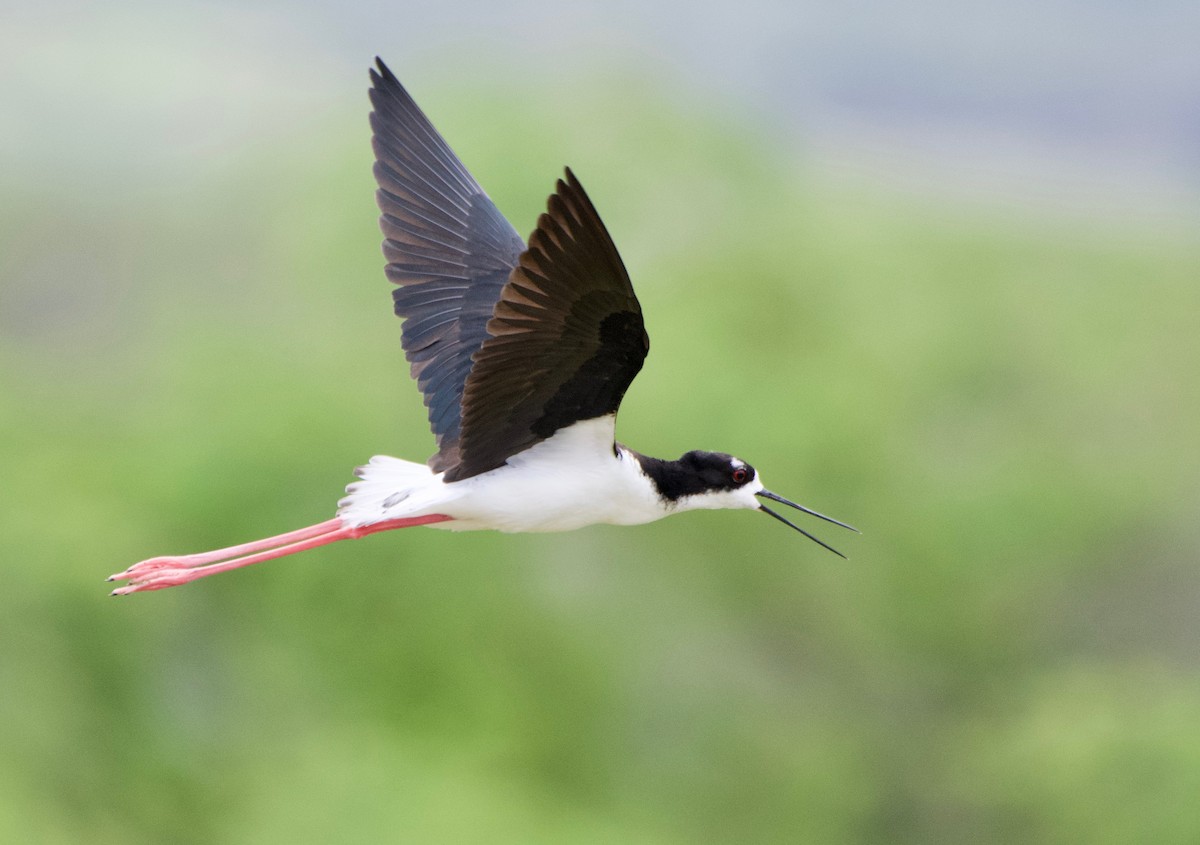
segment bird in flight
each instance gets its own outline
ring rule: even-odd
[[[841,553],[764,504],[767,499],[852,530],[857,530],[767,490],[752,465],[725,453],[691,450],[675,461],[647,457],[615,441],[615,416],[624,393],[643,365],[649,346],[641,309],[622,261],[593,204],[569,168],[560,180],[525,244],[384,63],[371,70],[371,123],[387,278],[394,284],[394,312],[403,319],[401,343],[423,397],[438,450],[425,464],[378,455],[358,469],[333,519],[274,537],[204,553],[148,558],[107,579],[129,582],[113,591],[114,596],[161,589],[259,562],[382,531],[423,525],[453,530],[566,531],[597,523],[633,525],[696,509],[755,509],[776,518],[834,553]]]

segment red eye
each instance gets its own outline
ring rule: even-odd
[[[748,474],[746,470],[742,468],[739,468],[734,470],[731,477],[734,482],[738,484],[744,483],[748,479]]]

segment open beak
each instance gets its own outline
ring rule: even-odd
[[[766,489],[758,491],[755,495],[775,501],[855,532],[859,533],[857,529],[847,524],[784,498]],[[821,546],[843,558],[846,556],[778,513],[768,508],[764,505],[759,505],[760,510],[796,530]]]

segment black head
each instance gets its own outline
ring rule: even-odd
[[[743,487],[755,479],[757,474],[753,467],[734,456],[723,453],[695,450],[685,453],[677,462],[689,473],[699,487],[707,491],[728,491]]]
[[[665,461],[634,453],[662,499],[672,508],[683,510],[702,508],[736,508],[757,509],[784,523],[825,548],[843,557],[838,551],[761,503],[758,499],[769,499],[845,528],[858,531],[851,526],[784,498],[764,488],[755,469],[744,461],[728,454],[695,450],[686,453],[675,461]]]
[[[695,450],[686,453],[675,461],[666,461],[638,455],[644,471],[652,480],[659,495],[668,502],[676,503],[685,498],[704,494],[733,491],[751,484],[758,477],[755,468],[728,454]]]

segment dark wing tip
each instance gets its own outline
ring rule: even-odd
[[[375,59],[376,68],[379,70],[377,75],[375,69],[370,70],[373,79],[377,76],[383,79],[395,81],[395,77],[386,64],[378,55]]]
[[[368,68],[373,91],[398,91],[404,92],[398,78],[378,55],[375,59],[376,68]]]

